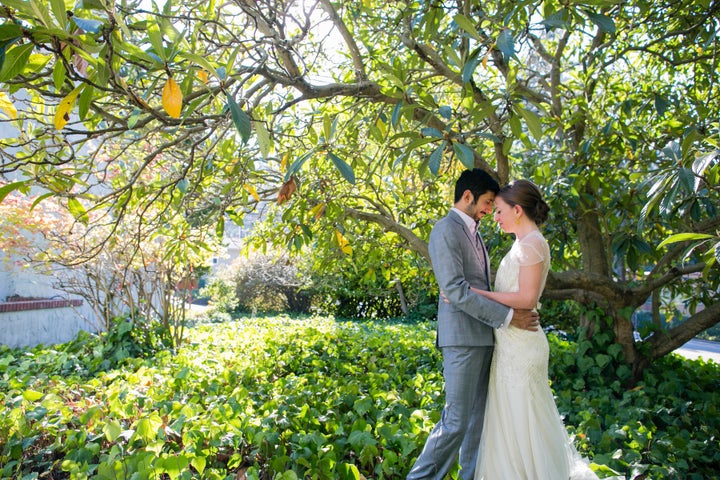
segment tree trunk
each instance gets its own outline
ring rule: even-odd
[[[407,299],[404,293],[404,288],[403,290],[402,284],[398,279],[395,283],[396,287],[398,291],[401,307],[402,312],[404,316],[408,316],[408,306]]]

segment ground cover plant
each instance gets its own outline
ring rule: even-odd
[[[434,324],[422,323],[337,321],[328,317],[241,318],[228,323],[200,325],[188,331],[186,343],[175,352],[156,349],[151,356],[112,347],[88,335],[61,346],[20,350],[0,349],[0,476],[4,479],[62,478],[137,479],[283,479],[404,478],[437,418],[443,401],[440,356],[434,347]],[[593,344],[569,342],[551,334],[551,380],[561,410],[581,452],[602,465],[601,476],[613,469],[630,479],[713,478],[719,464],[718,365],[669,357],[648,372],[637,388],[627,391],[605,370],[613,367],[613,352],[597,353]]]

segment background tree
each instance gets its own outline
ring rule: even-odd
[[[577,301],[602,314],[587,318],[592,331],[609,330],[617,345],[612,353],[629,364],[625,377],[636,380],[648,364],[719,321],[718,270],[710,264],[717,257],[718,187],[717,1],[648,2],[458,1],[442,2],[302,1],[167,2],[163,5],[129,1],[82,0],[69,12],[64,1],[10,0],[3,3],[4,24],[0,28],[2,109],[18,135],[3,141],[1,174],[17,176],[9,188],[33,185],[63,199],[78,219],[89,209],[103,210],[116,222],[131,210],[141,213],[145,232],[170,223],[178,240],[185,229],[211,225],[220,236],[225,216],[238,221],[262,199],[276,198],[294,212],[279,226],[295,249],[340,232],[351,246],[356,239],[340,227],[353,221],[373,223],[394,234],[411,250],[426,256],[425,240],[432,221],[446,211],[450,195],[442,194],[460,167],[481,167],[493,172],[502,183],[516,176],[530,177],[545,188],[556,216],[547,228],[556,260],[545,297]],[[654,298],[684,294],[696,306],[687,322],[635,344],[630,314],[654,293]],[[678,232],[703,243],[658,245]],[[128,156],[130,148],[139,148],[143,155]],[[160,215],[142,215],[152,207]]]

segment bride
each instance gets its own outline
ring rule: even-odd
[[[511,328],[495,329],[495,349],[491,367],[487,404],[481,443],[478,456],[475,480],[530,480],[599,479],[574,447],[564,427],[548,383],[548,366],[549,346],[543,330],[529,331]],[[526,180],[518,180],[505,187],[496,195],[494,219],[505,233],[514,233],[516,240],[500,264],[496,277],[495,292],[472,289],[479,294],[516,309],[535,309],[544,287],[550,264],[549,246],[537,227],[547,219],[549,208],[536,185]]]

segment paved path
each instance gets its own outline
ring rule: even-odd
[[[702,357],[706,362],[711,360],[716,363],[720,363],[720,342],[715,342],[698,339],[692,339],[674,352],[693,360]]]

